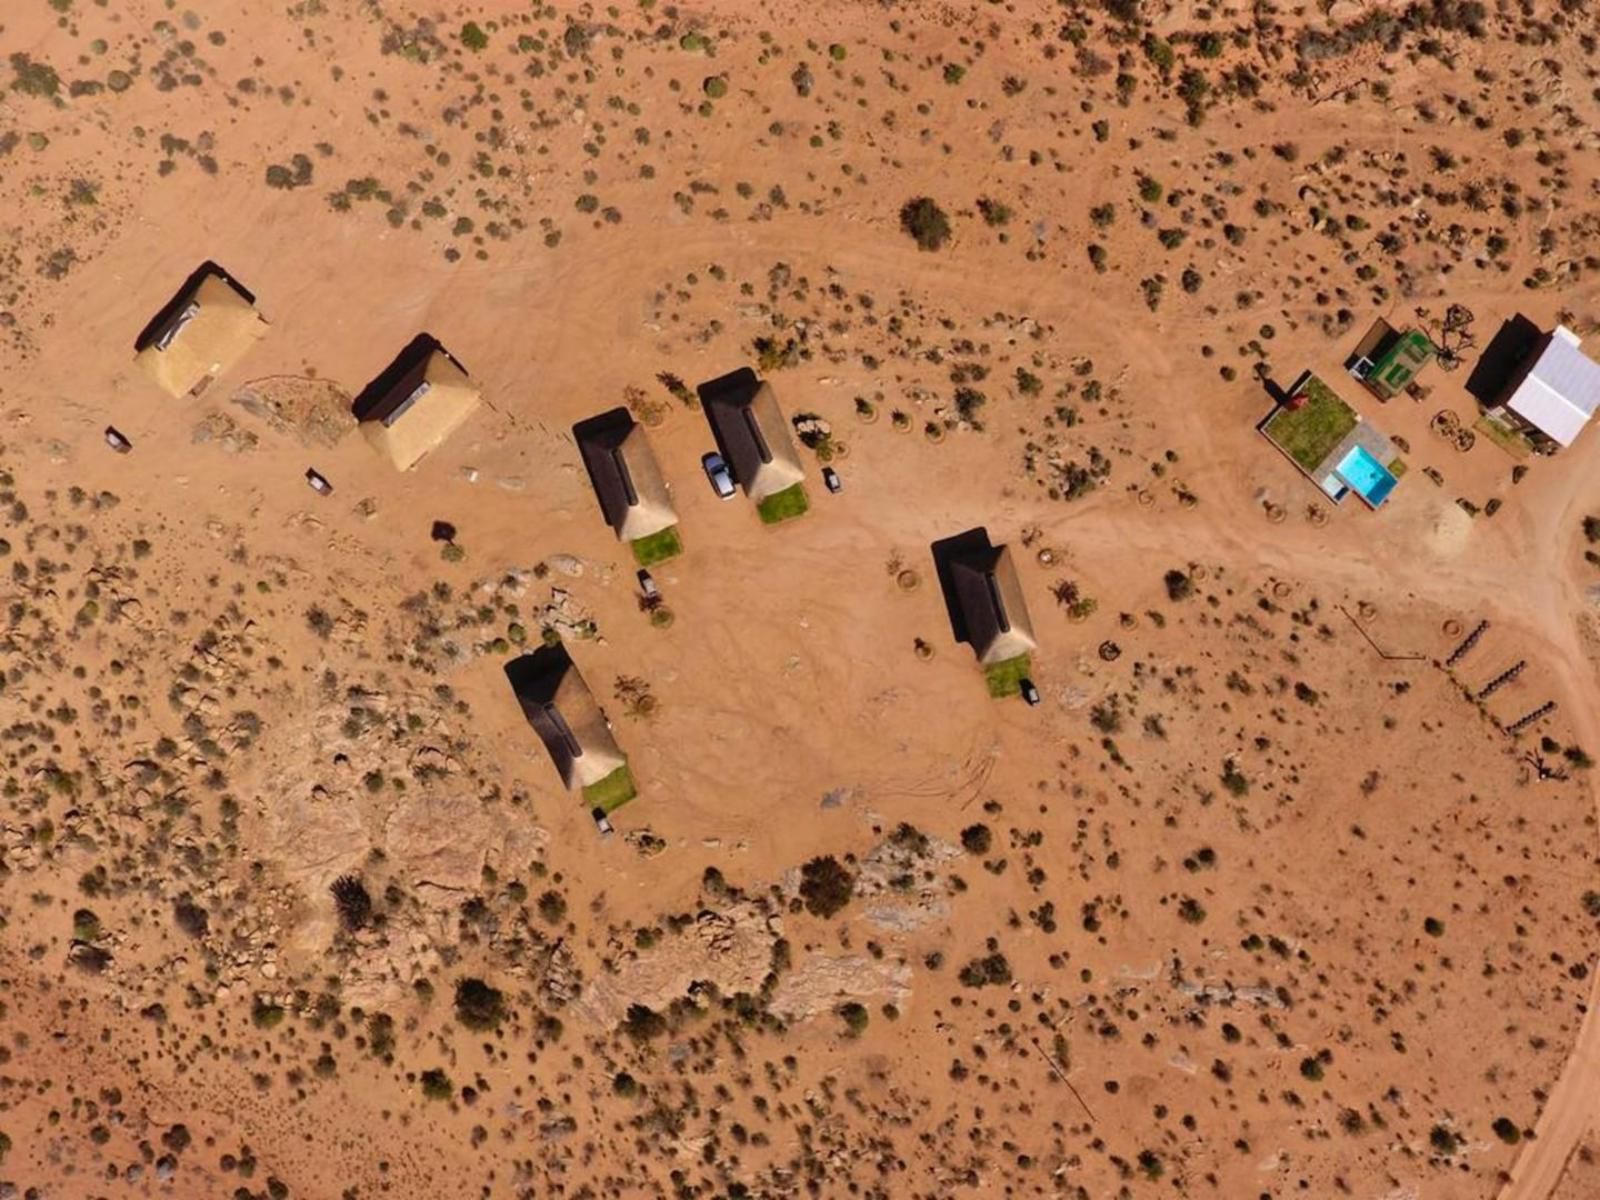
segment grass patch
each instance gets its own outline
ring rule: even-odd
[[[809,509],[809,501],[803,483],[798,483],[770,495],[758,504],[757,511],[764,524],[775,524],[804,514]]]
[[[1031,657],[1027,654],[1022,654],[985,667],[985,676],[990,696],[994,698],[1004,698],[1020,694],[1020,682],[1031,675]]]
[[[1483,414],[1471,427],[1477,432],[1483,435],[1513,457],[1519,460],[1525,458],[1532,453],[1532,445],[1523,434]]]
[[[1387,470],[1397,481],[1405,475],[1410,468],[1403,458],[1397,457],[1387,465]]]
[[[671,559],[682,553],[683,547],[676,525],[666,528],[646,537],[635,539],[631,544],[636,561],[643,567],[649,567]]]
[[[624,764],[599,781],[584,788],[582,793],[586,808],[591,809],[597,807],[609,814],[635,798],[637,794],[636,785],[629,766]]]
[[[1356,412],[1320,380],[1312,376],[1303,389],[1308,398],[1304,407],[1294,411],[1279,407],[1262,426],[1262,431],[1308,473],[1314,473],[1337,444],[1354,428],[1358,421]]]

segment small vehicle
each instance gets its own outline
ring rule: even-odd
[[[842,490],[842,481],[836,470],[832,466],[827,466],[822,469],[822,477],[828,492],[836,494]]]
[[[734,495],[735,488],[733,478],[726,462],[719,453],[710,452],[702,457],[702,466],[717,496],[725,501]]]
[[[1041,697],[1037,687],[1031,679],[1025,678],[1020,681],[1019,686],[1021,696],[1029,706],[1036,706],[1040,703]]]
[[[308,469],[305,477],[308,484],[313,490],[324,496],[331,495],[334,489],[327,479],[314,469]]]
[[[598,832],[603,836],[608,836],[615,831],[603,809],[599,807],[592,808],[591,815],[596,825]]]
[[[125,454],[131,452],[132,444],[130,440],[114,427],[108,426],[104,434],[107,444],[115,451],[120,454]]]
[[[637,573],[638,581],[643,595],[647,601],[653,601],[660,598],[659,588],[648,570],[640,569]]]

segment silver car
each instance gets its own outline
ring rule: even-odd
[[[735,490],[733,478],[726,462],[719,453],[709,452],[702,457],[702,466],[715,492],[720,499],[726,500],[733,497]]]

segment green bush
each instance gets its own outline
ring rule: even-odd
[[[460,39],[464,47],[474,52],[481,52],[489,46],[489,35],[475,22],[468,22],[461,28]]]
[[[900,218],[902,229],[913,237],[920,249],[926,251],[937,251],[951,236],[950,224],[945,213],[930,197],[917,197],[907,202],[901,209]]]
[[[800,894],[807,910],[814,915],[825,918],[831,917],[846,906],[852,897],[855,881],[854,876],[832,856],[819,856],[809,861],[802,867],[800,889]]]

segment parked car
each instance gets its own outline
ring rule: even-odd
[[[598,832],[603,836],[611,835],[615,830],[603,809],[599,807],[592,808],[591,815],[597,827]]]
[[[1020,680],[1019,687],[1021,696],[1029,706],[1035,706],[1039,704],[1041,699],[1040,693],[1032,680],[1028,678]]]
[[[836,494],[842,490],[842,481],[836,470],[832,466],[827,466],[822,469],[822,477],[828,492]]]
[[[726,462],[719,453],[711,452],[704,455],[702,459],[702,466],[715,492],[719,498],[726,500],[734,496],[735,488],[733,478]]]
[[[645,600],[657,600],[660,596],[659,588],[648,570],[640,569],[637,573],[638,581]]]

